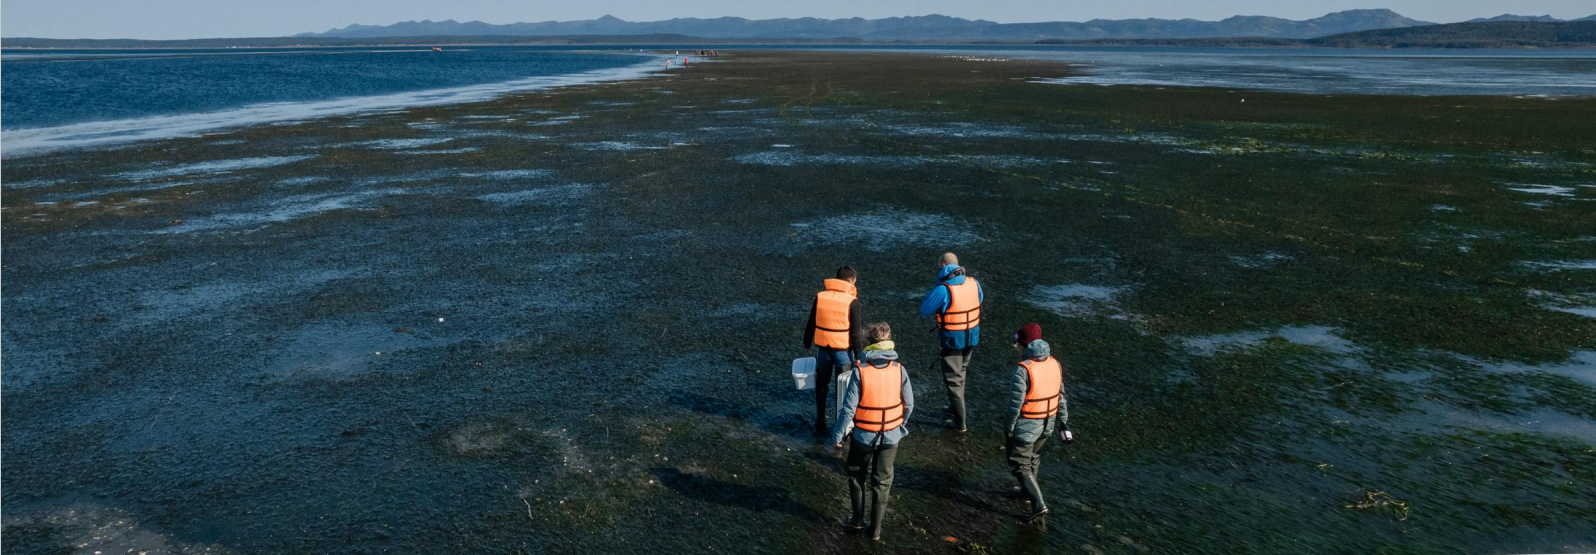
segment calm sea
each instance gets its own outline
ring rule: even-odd
[[[634,47],[460,47],[438,52],[419,47],[365,48],[76,51],[7,50],[0,58],[0,121],[5,155],[199,134],[227,127],[423,105],[485,100],[501,94],[583,82],[634,77],[661,66],[659,57],[628,53],[632,48],[674,50],[680,46]],[[1040,58],[1076,64],[1082,75],[1057,81],[1062,84],[1197,86],[1261,89],[1319,94],[1486,95],[1596,95],[1596,51],[1516,50],[1319,50],[1307,49],[990,46],[885,46],[843,47],[847,50],[900,50],[1004,58]],[[839,47],[761,45],[742,48],[778,49]]]

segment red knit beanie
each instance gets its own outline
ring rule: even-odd
[[[1020,328],[1015,334],[1015,344],[1023,347],[1036,340],[1042,338],[1042,331],[1039,325],[1035,323],[1029,323]]]

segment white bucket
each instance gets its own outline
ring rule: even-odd
[[[815,373],[816,359],[812,357],[793,359],[791,371],[797,390],[812,390],[815,386]]]

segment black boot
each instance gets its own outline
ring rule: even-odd
[[[962,433],[967,431],[967,417],[965,404],[963,399],[958,399],[949,407],[949,411],[952,421],[950,427],[956,431]]]
[[[864,518],[865,500],[865,492],[863,488],[858,486],[854,481],[850,479],[849,496],[851,512],[851,517],[844,521],[843,525],[848,532],[855,533],[863,532],[866,526]]]
[[[881,541],[882,526],[887,508],[887,495],[878,493],[873,495],[872,520],[870,524],[870,536],[872,540]]]
[[[1019,479],[1022,487],[1029,498],[1031,507],[1031,513],[1024,519],[1027,523],[1033,521],[1049,513],[1049,511],[1045,504],[1041,489],[1033,474],[1020,474]]]

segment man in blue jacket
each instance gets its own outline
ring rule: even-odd
[[[919,308],[923,317],[935,317],[940,340],[940,358],[948,399],[948,407],[944,409],[944,422],[959,432],[967,432],[967,424],[964,391],[966,373],[974,348],[979,343],[981,311],[984,300],[984,291],[975,279],[966,275],[955,254],[946,252],[938,261],[938,285],[930,290]]]

